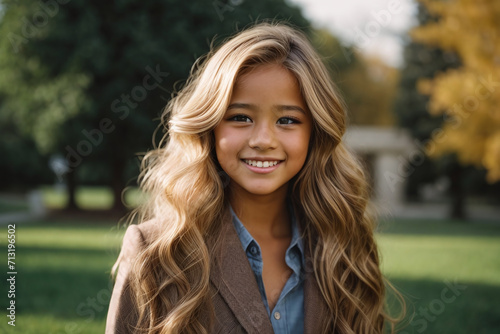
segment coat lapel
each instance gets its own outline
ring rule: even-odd
[[[235,316],[247,333],[272,334],[273,331],[269,316],[262,300],[258,286],[255,277],[232,222],[232,218],[228,210],[222,225],[222,234],[220,240],[221,244],[219,250],[220,254],[214,254],[212,261],[212,266],[210,276],[211,281],[218,290],[221,295],[233,312]]]
[[[223,223],[220,240],[221,244],[217,254],[213,254],[210,277],[211,281],[234,314],[238,321],[247,333],[273,334],[273,329],[266,309],[263,303],[254,275],[233,224],[229,210],[228,209]],[[322,324],[324,319],[329,313],[318,286],[312,268],[307,265],[312,263],[311,257],[306,251],[304,291],[304,334],[318,334],[322,332]],[[214,249],[212,244],[209,240],[209,249]]]
[[[307,270],[307,266],[304,285],[304,328],[305,326],[304,334],[319,334],[323,332],[322,325],[324,317],[328,316],[327,306],[323,299],[312,270]]]

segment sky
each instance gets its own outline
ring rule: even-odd
[[[397,67],[402,65],[403,38],[406,32],[415,24],[416,4],[415,0],[287,0],[291,3],[295,4],[302,8],[304,16],[312,22],[314,26],[326,28],[346,43],[354,46],[357,51],[368,54],[378,56],[389,65]]]

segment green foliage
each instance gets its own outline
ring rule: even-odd
[[[312,35],[312,43],[318,52],[322,57],[324,62],[329,70],[334,73],[334,77],[339,72],[344,71],[355,66],[359,61],[357,54],[351,46],[342,45],[341,41],[334,36],[328,31],[324,29],[316,29]]]
[[[339,40],[325,29],[319,29],[312,32],[312,43],[318,51],[331,74],[332,79],[338,88],[345,102],[350,123],[357,125],[380,126],[393,126],[393,118],[390,109],[396,87],[397,70],[386,65],[378,59],[365,58],[356,51],[354,47],[342,44]]]
[[[34,187],[42,183],[51,183],[53,178],[52,173],[49,169],[47,157],[40,155],[32,138],[19,132],[12,119],[12,115],[0,112],[0,175],[4,176],[0,180],[0,189],[4,190],[8,189],[16,192],[25,190],[30,187]]]

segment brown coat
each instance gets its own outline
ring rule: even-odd
[[[211,287],[214,291],[212,299],[216,315],[213,332],[226,334],[235,333],[268,334],[274,333],[268,314],[262,301],[258,286],[248,260],[232,223],[229,219],[226,219],[222,233],[225,241],[222,245],[221,255],[218,260],[219,266],[212,266],[210,276]],[[140,225],[131,225],[126,231],[120,256],[121,260],[107,316],[106,334],[120,334],[133,333],[132,327],[137,316],[128,288],[129,272],[132,259],[151,242],[152,237],[160,226],[151,221]],[[303,333],[309,334],[321,334],[320,326],[327,309],[312,273],[306,266],[305,275],[304,291],[305,327]],[[310,263],[310,259],[306,254],[306,264]],[[298,330],[294,333],[302,333]]]

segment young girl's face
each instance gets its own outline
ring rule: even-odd
[[[239,77],[235,84],[229,106],[223,119],[214,131],[216,152],[218,160],[221,166],[231,179],[231,187],[257,195],[266,195],[271,194],[285,187],[291,178],[297,174],[305,163],[312,126],[312,120],[301,93],[296,78],[291,72],[280,66],[272,64],[260,66]]]

